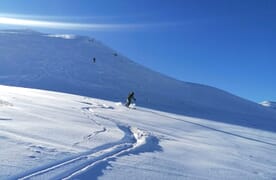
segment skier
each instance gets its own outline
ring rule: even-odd
[[[134,91],[130,92],[127,98],[127,101],[125,105],[128,107],[129,107],[132,102],[132,100],[136,101],[136,98],[134,96],[134,92],[132,92]]]
[[[93,59],[93,63],[95,63],[96,62],[96,58],[94,57]]]

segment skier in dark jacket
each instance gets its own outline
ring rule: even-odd
[[[130,92],[127,98],[126,106],[129,107],[129,106],[132,102],[132,100],[136,101],[136,98],[134,96],[134,92],[132,92],[134,91]]]

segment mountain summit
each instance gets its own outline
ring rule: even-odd
[[[179,81],[151,70],[130,60],[114,50],[104,45],[100,42],[92,38],[80,36],[61,34],[47,34],[26,30],[2,30],[0,33],[0,84],[42,89],[70,93],[115,101],[125,101],[126,96],[130,91],[134,91],[136,96],[138,105],[169,112],[177,113],[185,115],[257,128],[273,131],[275,131],[276,112],[260,105],[215,88],[203,85]]]

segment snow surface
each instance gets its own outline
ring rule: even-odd
[[[125,101],[126,96],[130,91],[134,91],[137,99],[137,105],[162,111],[170,112],[188,116],[211,120],[219,122],[271,131],[276,132],[276,111],[272,109],[266,108],[259,104],[246,100],[216,88],[203,85],[179,81],[163,75],[146,68],[130,60],[114,50],[109,48],[92,38],[79,36],[53,35],[40,33],[29,30],[2,30],[0,34],[0,84],[49,90],[69,93],[97,98],[114,101]],[[92,58],[96,58],[95,64]]]
[[[0,157],[0,179],[159,179],[276,179],[276,111],[272,108],[268,108],[218,89],[203,85],[179,81],[153,71],[134,62],[92,38],[65,34],[45,34],[28,30],[0,30],[0,37]],[[122,105],[129,91],[134,91],[138,106],[127,108]],[[29,88],[10,87],[19,86]]]
[[[264,101],[260,103],[262,105],[266,107],[273,108],[271,109],[276,109],[276,102],[268,101]]]
[[[74,39],[77,37],[75,35],[69,34],[49,34],[51,35],[47,35],[47,37],[59,38],[68,39]]]
[[[126,108],[121,103],[80,96],[40,90],[5,86],[0,86],[0,179],[121,179],[232,179],[276,179],[276,136],[275,132],[224,123],[158,111],[137,106],[133,109]]]

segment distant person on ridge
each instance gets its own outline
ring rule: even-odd
[[[132,102],[132,100],[136,101],[136,98],[134,96],[134,92],[132,92],[134,91],[130,92],[127,98],[126,106],[129,107],[129,106]]]

